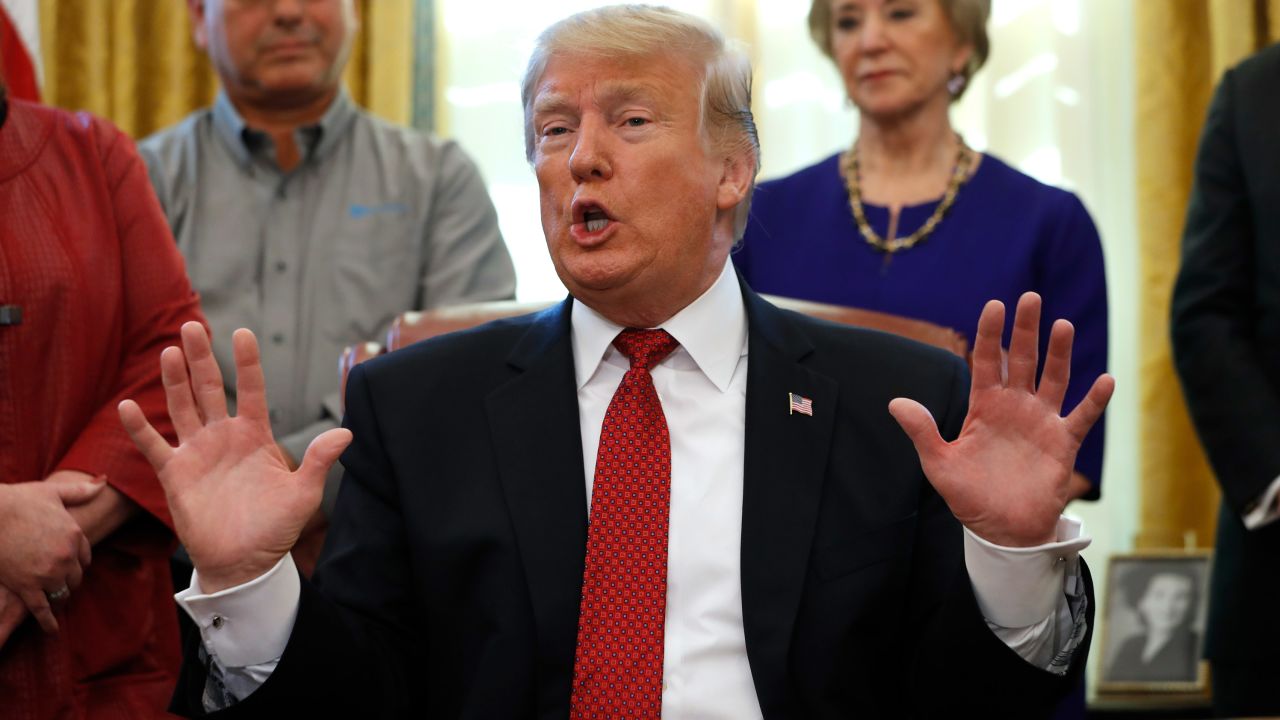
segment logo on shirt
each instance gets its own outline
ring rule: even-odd
[[[353,203],[349,208],[349,212],[351,219],[357,220],[381,214],[392,215],[403,214],[407,212],[407,206],[401,203],[392,203],[377,205],[365,205]]]

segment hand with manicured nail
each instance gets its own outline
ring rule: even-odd
[[[270,570],[292,547],[306,523],[320,505],[325,474],[352,439],[346,428],[327,431],[312,441],[296,471],[291,469],[279,452],[270,427],[264,380],[256,338],[246,329],[237,330],[232,337],[236,368],[237,416],[228,416],[221,372],[214,357],[207,331],[197,322],[187,322],[181,330],[183,348],[169,347],[161,354],[161,368],[168,409],[180,443],[172,448],[145,418],[137,403],[126,400],[118,408],[126,429],[156,471],[165,490],[177,533],[198,572],[202,591],[210,593],[247,582]]]
[[[1073,327],[1061,318],[1052,327],[1044,368],[1037,388],[1038,338],[1041,301],[1038,295],[1026,292],[1019,300],[1008,354],[1007,377],[1002,377],[1001,341],[1005,312],[1003,304],[992,300],[983,309],[974,346],[972,379],[968,412],[959,436],[949,444],[940,437],[933,417],[921,404],[903,397],[892,400],[888,408],[915,445],[926,476],[963,525],[988,542],[1009,547],[1033,546],[1055,541],[1058,518],[1072,496],[1071,480],[1076,454],[1089,429],[1100,418],[1114,390],[1114,379],[1106,373],[1096,380],[1080,404],[1065,417],[1060,415],[1069,377]]]

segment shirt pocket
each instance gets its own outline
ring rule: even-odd
[[[422,228],[413,219],[409,206],[398,203],[354,203],[342,213],[341,221],[331,231],[334,304],[345,318],[338,331],[344,338],[381,339],[374,337],[399,313],[417,308],[419,284],[422,272],[420,252]]]
[[[860,570],[911,552],[913,545],[918,514],[913,513],[908,516],[862,532],[848,539],[837,541],[819,548],[815,554],[818,573],[821,580],[826,581],[837,579]]]

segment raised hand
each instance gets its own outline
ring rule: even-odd
[[[320,505],[325,474],[352,439],[349,430],[333,429],[314,439],[296,471],[292,471],[277,448],[270,426],[264,381],[256,338],[244,328],[233,334],[238,415],[228,416],[221,375],[205,329],[198,322],[187,322],[181,329],[183,348],[169,347],[160,356],[168,410],[180,442],[175,449],[149,424],[138,405],[129,399],[118,408],[126,429],[156,471],[165,490],[176,530],[195,566],[203,592],[214,592],[252,580],[271,569],[292,547],[304,525]]]
[[[78,587],[91,558],[90,543],[66,508],[87,502],[101,492],[102,484],[90,482],[65,483],[25,482],[12,484],[0,484],[0,529],[4,538],[0,545],[0,585],[16,594],[46,632],[56,632],[58,627],[47,593],[61,594]]]
[[[993,300],[983,308],[973,352],[973,372],[968,412],[958,439],[948,443],[941,438],[930,412],[915,401],[897,397],[888,407],[916,447],[926,476],[963,525],[989,542],[1010,547],[1032,546],[1054,541],[1058,518],[1072,496],[1071,480],[1076,454],[1087,433],[1101,415],[1114,390],[1114,378],[1105,374],[1096,379],[1084,399],[1067,417],[1060,416],[1069,377],[1073,327],[1061,318],[1052,326],[1045,364],[1038,389],[1035,382],[1041,300],[1035,293],[1026,293],[1019,299],[1008,356],[1007,379],[1002,378],[1001,339],[1004,322],[1004,304]]]

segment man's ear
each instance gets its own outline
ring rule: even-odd
[[[753,148],[736,148],[725,156],[723,163],[723,169],[717,193],[717,209],[722,210],[730,210],[746,200],[755,177],[757,160]]]
[[[208,36],[205,24],[206,9],[204,0],[187,0],[187,5],[192,24],[192,31],[193,39],[197,47],[203,51],[208,51]]]

